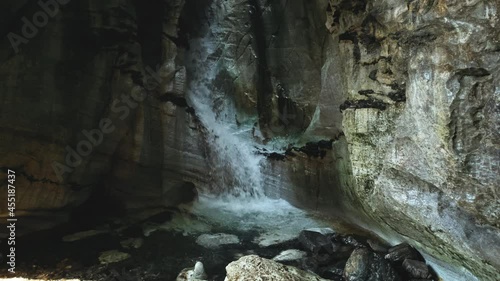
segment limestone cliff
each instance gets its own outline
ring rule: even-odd
[[[146,5],[138,1],[119,1],[75,1],[62,5],[48,23],[40,28],[29,42],[20,44],[18,54],[11,46],[8,33],[23,35],[23,16],[31,21],[33,15],[42,10],[36,1],[5,1],[0,5],[5,29],[2,34],[0,77],[1,104],[0,125],[2,132],[0,144],[2,170],[11,169],[17,172],[17,216],[23,216],[23,227],[40,229],[66,220],[70,211],[87,200],[91,194],[113,207],[118,214],[127,210],[170,206],[186,200],[183,188],[186,182],[200,183],[207,181],[203,131],[191,109],[187,106],[184,96],[185,71],[182,65],[182,53],[172,39],[177,37],[177,23],[184,1],[151,1]],[[0,195],[1,214],[5,216],[6,192]],[[103,133],[101,129],[103,120],[113,130]],[[93,139],[90,149],[82,143]],[[106,202],[110,198],[117,203]],[[2,172],[2,181],[7,176]],[[103,206],[91,206],[97,209]]]
[[[348,145],[354,180],[354,192],[362,210],[375,221],[416,242],[436,256],[464,265],[485,280],[494,280],[498,275],[500,248],[499,216],[500,204],[498,195],[500,183],[499,172],[500,155],[499,130],[500,35],[498,27],[499,1],[330,1],[327,28],[337,38],[340,49],[338,56],[342,58],[343,91],[349,96],[343,105],[343,126]]]

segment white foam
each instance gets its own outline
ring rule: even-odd
[[[211,57],[220,47],[220,43],[214,36],[220,28],[215,20],[210,28],[211,32],[207,32],[204,38],[200,38],[190,41],[191,50],[186,61],[190,79],[187,91],[187,97],[190,103],[194,108],[197,115],[207,130],[207,142],[210,148],[210,155],[213,181],[212,186],[209,190],[215,189],[220,192],[225,192],[244,197],[252,196],[257,197],[263,196],[262,177],[260,166],[260,161],[264,158],[260,155],[255,154],[254,143],[252,135],[253,124],[258,117],[249,118],[246,123],[238,126],[236,120],[237,110],[231,98],[231,93],[222,92],[214,86],[218,70],[218,59]]]

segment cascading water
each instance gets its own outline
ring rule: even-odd
[[[230,196],[239,197],[250,197],[259,198],[264,196],[260,166],[262,156],[255,154],[255,145],[251,135],[254,121],[236,125],[235,117],[237,113],[234,104],[228,95],[216,87],[214,82],[217,77],[219,58],[215,53],[221,44],[212,32],[207,32],[205,37],[190,40],[190,50],[186,60],[189,78],[188,91],[188,99],[196,111],[198,116],[208,132],[207,141],[209,147],[212,164],[212,175],[213,183],[210,190]],[[218,29],[214,24],[210,30]]]
[[[210,7],[211,14],[201,29],[197,37],[191,38],[188,52],[185,57],[188,80],[187,98],[207,132],[206,136],[212,170],[212,186],[200,188],[201,196],[195,204],[189,206],[188,212],[195,215],[203,221],[241,231],[258,231],[260,234],[255,243],[269,243],[277,240],[294,238],[304,228],[321,226],[325,224],[310,218],[308,214],[292,206],[284,200],[267,198],[264,193],[264,178],[261,168],[261,161],[265,161],[264,157],[256,153],[257,147],[262,148],[261,144],[253,138],[259,133],[255,125],[258,120],[257,116],[245,116],[245,121],[237,122],[236,117],[238,113],[230,92],[217,85],[221,71],[233,71],[223,64],[225,50],[229,44],[222,39],[226,37],[224,29],[221,25],[231,12],[231,2]],[[198,232],[190,227],[197,224],[189,218],[180,217],[169,228],[179,228],[186,232]]]

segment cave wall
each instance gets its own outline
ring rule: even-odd
[[[353,191],[361,210],[374,221],[418,245],[433,255],[451,263],[464,265],[483,280],[494,280],[498,274],[500,249],[499,214],[500,207],[498,198],[500,153],[499,132],[499,60],[498,1],[331,1],[328,10],[327,28],[338,41],[340,49],[338,56],[342,58],[343,91],[349,96],[343,106],[343,126],[348,146],[354,180]]]
[[[52,226],[68,219],[70,211],[87,200],[91,194],[113,198],[121,209],[118,213],[174,205],[186,200],[182,185],[186,181],[198,184],[206,181],[207,167],[205,158],[203,130],[193,112],[187,105],[184,98],[185,71],[182,65],[182,51],[177,48],[177,21],[183,7],[184,1],[151,1],[146,4],[135,1],[90,1],[60,3],[59,8],[28,42],[19,45],[18,53],[11,47],[7,32],[23,35],[22,16],[31,19],[33,14],[42,10],[34,1],[3,1],[1,6],[3,26],[10,27],[4,30],[0,50],[0,93],[0,102],[3,109],[0,115],[1,138],[0,143],[2,173],[0,180],[5,182],[7,168],[16,171],[17,215],[25,222],[19,225],[29,231]],[[101,142],[93,146],[89,154],[84,146],[80,162],[72,158],[67,163],[68,147],[76,150],[87,137],[83,132],[101,128],[100,122],[108,119],[114,129],[104,134]],[[0,214],[6,216],[6,191],[0,194]],[[59,174],[53,169],[56,161],[68,169],[59,166]],[[19,235],[25,231],[19,228]]]

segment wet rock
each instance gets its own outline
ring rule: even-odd
[[[127,259],[130,258],[130,254],[118,251],[119,250],[109,250],[111,251],[106,251],[101,253],[99,257],[99,262],[102,264],[107,264],[119,262]]]
[[[332,265],[320,268],[317,271],[320,276],[327,279],[337,281],[342,281],[344,280],[343,276],[344,270],[346,263],[346,261],[341,261]]]
[[[290,249],[288,250],[282,251],[279,255],[275,256],[272,260],[279,262],[294,261],[296,261],[304,258],[308,255],[307,254],[306,252],[295,249]]]
[[[330,237],[326,235],[324,230],[320,229],[307,229],[309,230],[304,230],[300,233],[299,237],[299,241],[304,248],[305,249],[310,252],[316,253],[323,252],[329,253],[333,253],[333,249],[332,244]]]
[[[130,239],[122,240],[120,243],[123,248],[128,249],[136,249],[140,248],[143,244],[144,240],[141,238],[128,238]]]
[[[319,266],[316,260],[312,257],[308,257],[300,261],[300,268],[307,271],[312,272],[318,272]]]
[[[336,233],[333,229],[329,228],[309,228],[305,231],[315,232],[319,233],[323,235],[334,235]]]
[[[421,279],[431,279],[432,275],[430,269],[425,262],[414,260],[409,259],[405,259],[402,265],[404,269],[412,278]]]
[[[203,263],[197,261],[194,267],[190,268],[183,269],[179,274],[176,279],[176,281],[203,281],[207,279],[208,278],[206,273],[205,272]]]
[[[286,158],[286,153],[284,153],[270,152],[265,149],[258,149],[256,152],[257,154],[265,156],[267,159],[271,160],[284,161]]]
[[[379,253],[387,253],[389,248],[390,247],[381,242],[376,240],[370,239],[369,240],[368,238],[367,243],[372,250]]]
[[[393,262],[402,262],[406,259],[411,259],[421,261],[425,261],[421,254],[414,248],[410,245],[406,243],[402,243],[393,247],[388,250],[389,254],[385,255],[385,259],[387,259]]]
[[[346,281],[394,281],[401,280],[392,265],[381,256],[372,252],[365,248],[359,248],[354,250],[347,262],[344,271],[344,277]]]
[[[323,158],[326,154],[326,150],[331,150],[332,148],[333,139],[331,140],[321,140],[317,142],[307,142],[306,145],[299,148],[295,148],[296,151],[302,152],[312,157],[318,157]]]
[[[224,245],[236,244],[240,243],[240,242],[239,238],[235,235],[222,233],[218,233],[216,234],[203,234],[198,237],[196,241],[197,244],[202,246],[206,248],[214,249]]]
[[[336,242],[332,243],[333,248],[333,252],[331,255],[333,259],[337,260],[342,259],[346,259],[350,257],[355,248],[349,245],[345,245],[338,243],[334,243]]]
[[[203,263],[199,262],[196,262],[195,266],[193,271],[194,271],[193,277],[197,279],[206,279],[207,277],[206,273],[205,272]]]
[[[101,234],[109,232],[105,230],[87,230],[89,231],[84,231],[76,233],[69,235],[64,236],[62,239],[62,241],[67,242],[72,242],[84,239]]]
[[[312,257],[318,266],[325,266],[331,264],[335,259],[336,258],[332,255],[328,253],[322,252],[324,253],[313,253]]]
[[[162,224],[148,222],[142,225],[142,231],[144,236],[148,237],[152,233],[159,230],[168,231],[172,231],[181,232],[183,236],[196,235],[202,233],[206,233],[211,231],[211,226],[196,216],[185,212],[179,212],[175,214],[169,221]]]
[[[271,232],[266,232],[253,239],[253,243],[257,244],[261,247],[267,247],[287,242],[291,241],[295,239],[296,239],[296,234],[287,233]]]
[[[286,281],[327,281],[327,280],[313,274],[294,267],[284,265],[271,260],[265,259],[255,255],[250,255],[241,258],[238,260],[230,263],[226,268],[227,275],[224,281],[238,281],[261,280]]]
[[[279,153],[273,152],[268,155],[267,156],[268,159],[273,160],[284,161],[286,159],[286,155]]]
[[[340,239],[338,240],[345,244],[353,247],[356,248],[366,247],[366,243],[362,240],[365,240],[361,237],[352,235],[349,235],[345,236],[340,237]]]

